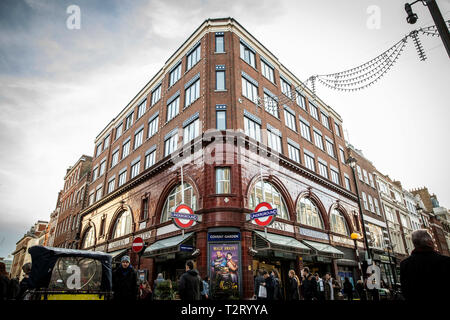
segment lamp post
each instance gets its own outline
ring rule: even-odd
[[[365,243],[367,251],[368,257],[368,264],[372,264],[372,257],[368,242],[367,235],[365,227],[365,223],[364,219],[363,210],[359,193],[358,183],[357,180],[355,170],[357,160],[351,156],[350,155],[346,161],[347,164],[349,164],[352,170],[355,183],[356,193],[357,196],[360,213],[362,225],[363,236]]]
[[[360,278],[362,282],[363,280],[363,274],[360,260],[359,255],[358,249],[357,246],[357,239],[360,237],[359,234],[355,233],[350,234],[351,238],[354,242],[355,248],[355,252],[357,260],[360,273]]]

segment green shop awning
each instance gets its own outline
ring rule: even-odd
[[[302,240],[302,242],[310,248],[314,250],[318,255],[321,255],[334,258],[342,258],[344,257],[344,253],[336,248],[329,244],[322,243],[308,240]]]
[[[266,237],[266,233],[259,231],[255,230],[255,234],[258,236],[255,249],[259,250],[258,249],[262,250],[267,249],[284,251],[293,253],[306,254],[310,253],[311,250],[305,245],[296,239],[295,238],[281,235],[267,232],[267,238]],[[257,241],[262,239],[268,243],[265,245],[261,244],[261,241]]]
[[[191,238],[194,233],[190,232],[183,235],[180,235],[160,240],[155,242],[145,249],[143,256],[150,257],[164,254],[173,253],[180,251],[179,249],[179,245],[191,239]]]

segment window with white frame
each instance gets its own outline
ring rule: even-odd
[[[248,80],[244,77],[242,77],[242,92],[243,96],[251,100],[252,102],[257,103],[258,101],[258,87],[254,84]]]
[[[185,91],[185,107],[189,106],[191,104],[200,97],[200,79],[199,79],[196,81],[188,87]]]
[[[181,77],[181,70],[182,66],[181,62],[170,72],[169,79],[169,87],[173,86]]]
[[[119,124],[116,128],[116,133],[115,137],[116,141],[122,134],[123,128],[123,122]]]
[[[375,210],[376,214],[381,215],[378,201],[376,198],[373,199],[374,201]]]
[[[288,142],[288,151],[289,157],[290,159],[299,163],[300,163],[300,151],[298,147],[293,145]]]
[[[138,106],[138,110],[137,119],[141,118],[144,114],[146,110],[146,104],[147,100],[145,98],[145,100],[141,102],[142,103]]]
[[[364,180],[366,184],[369,184],[369,181],[367,172],[364,168],[363,170],[363,174]]]
[[[264,92],[264,102],[265,110],[277,118],[279,118],[278,104],[276,100],[271,96]]]
[[[256,67],[255,62],[255,54],[253,50],[249,47],[241,42],[240,43],[240,57],[250,65],[255,68]]]
[[[227,194],[231,193],[230,178],[230,171],[231,171],[229,167],[217,167],[216,169],[215,167],[216,179],[216,194]]]
[[[150,167],[155,164],[156,150],[156,149],[150,152],[145,155],[145,169],[149,168]]]
[[[284,111],[285,119],[285,123],[287,127],[294,131],[298,131],[296,129],[296,118],[295,113],[290,112],[290,110],[287,110],[286,107]]]
[[[159,115],[158,115],[154,117],[149,121],[148,132],[148,138],[152,137],[153,135],[157,133],[158,129]]]
[[[375,213],[374,205],[372,196],[369,193],[368,197],[369,207],[370,211]]]
[[[138,175],[140,171],[140,161],[139,161],[135,162],[135,163],[131,165],[131,175],[130,179],[132,179]]]
[[[286,204],[284,199],[281,193],[274,185],[269,182],[264,180],[261,183],[261,179],[258,179],[249,196],[249,209],[253,209],[260,203],[264,201],[269,203],[278,210],[278,218],[289,220],[289,216]]]
[[[178,132],[176,133],[165,140],[164,151],[164,156],[166,156],[170,154],[176,150],[177,149],[178,139]]]
[[[96,201],[100,200],[102,196],[102,188],[101,184],[98,188],[97,186],[96,193]]]
[[[319,131],[315,130],[313,130],[314,132],[314,136],[315,144],[319,149],[324,150],[322,135]]]
[[[94,181],[98,178],[99,174],[99,169],[97,165],[93,170],[92,181]]]
[[[223,53],[225,52],[224,45],[224,34],[222,33],[216,33],[215,36],[215,52],[218,53]]]
[[[262,59],[261,60],[261,67],[263,76],[267,78],[267,79],[273,83],[274,83],[274,69]]]
[[[359,179],[359,180],[363,181],[363,178],[361,168],[358,164],[357,166],[357,172]]]
[[[216,110],[216,129],[221,130],[225,130],[227,129],[226,122],[226,110]]]
[[[254,139],[260,142],[261,142],[261,125],[255,121],[245,116],[244,117],[244,128],[245,134]]]
[[[314,119],[319,120],[318,115],[318,110],[316,106],[310,102],[309,101],[309,105],[310,113],[311,115]]]
[[[115,178],[111,178],[113,179],[110,179],[108,183],[107,192],[110,193],[113,191],[114,191],[115,185]]]
[[[160,100],[161,96],[161,83],[156,89],[152,91],[151,102],[151,106],[152,106]]]
[[[179,96],[167,105],[167,122],[169,121],[179,114],[179,104],[180,98]]]
[[[136,149],[141,146],[143,142],[143,138],[144,128],[142,127],[136,134],[135,132],[134,141],[134,149]]]
[[[329,120],[329,118],[325,113],[321,112],[321,120],[323,121],[321,121],[324,126],[328,129],[330,129]]]
[[[296,101],[298,106],[299,106],[306,111],[306,100],[305,98],[300,92],[296,91]]]
[[[339,124],[335,122],[334,125],[335,123],[335,134],[340,137],[341,137],[340,126]]]
[[[340,184],[339,173],[338,171],[332,168],[330,168],[331,176],[331,180],[335,183],[339,185]]]
[[[317,206],[310,198],[306,197],[302,197],[298,202],[296,210],[297,216],[297,220],[299,223],[320,229],[324,229],[324,226],[320,212]]]
[[[282,93],[286,95],[289,98],[291,98],[291,87],[290,83],[289,83],[282,78],[280,78],[281,85],[281,89]]]
[[[196,119],[196,120],[192,122],[184,128],[183,141],[184,139],[183,143],[185,144],[194,139],[199,135],[199,123],[200,123],[199,119]]]
[[[344,177],[345,188],[350,191],[351,191],[350,179],[346,174]]]
[[[368,204],[367,197],[365,192],[362,192],[362,195],[364,207],[366,210],[370,210],[368,208]]]
[[[118,178],[118,187],[122,186],[126,181],[126,179],[127,171],[125,170],[121,172],[120,171]]]
[[[340,147],[339,150],[341,162],[344,164],[346,163],[345,153],[343,148]]]
[[[396,222],[396,220],[395,219],[392,211],[391,208],[385,205],[385,211],[386,219],[392,222]]]
[[[310,128],[309,123],[304,122],[301,118],[300,121],[300,128],[301,136],[309,141],[311,141]]]
[[[343,214],[338,210],[334,208],[331,212],[330,217],[330,228],[333,232],[345,235],[350,235],[349,229],[347,223],[347,222]]]
[[[189,184],[185,182],[183,189],[181,183],[174,187],[166,199],[163,209],[161,213],[161,223],[168,221],[171,217],[171,213],[176,209],[176,207],[182,203],[182,193],[184,193],[184,204],[192,208],[193,211],[197,210],[197,205],[196,196],[193,187]]]
[[[133,230],[132,223],[132,219],[130,211],[125,211],[120,214],[120,215],[116,221],[113,230],[113,237],[111,238],[115,239],[126,235],[131,233]]]
[[[106,165],[106,159],[105,159],[100,163],[99,176],[101,176],[105,173]]]
[[[200,61],[201,53],[201,47],[199,43],[196,48],[189,53],[187,57],[187,64],[186,71],[190,70],[193,66],[197,64],[198,61]]]
[[[325,139],[326,144],[327,152],[331,157],[335,158],[334,145],[332,141],[327,139]]]
[[[216,70],[216,90],[221,91],[226,90],[226,85],[225,78],[226,80],[225,74],[225,70]]]
[[[97,144],[96,149],[96,155],[94,156],[98,157],[101,153],[103,151],[102,146],[102,142],[101,142]]]
[[[315,171],[315,163],[313,154],[304,152],[304,154],[305,166],[312,171]]]
[[[117,149],[113,152],[112,157],[111,164],[111,168],[112,168],[118,163],[119,157],[119,149]]]
[[[268,146],[272,149],[280,153],[282,153],[282,140],[280,135],[272,129],[267,128],[269,129],[267,130],[268,136]]]
[[[130,149],[130,139],[129,139],[123,144],[122,153],[122,159],[123,159],[129,155]]]
[[[319,172],[320,175],[326,178],[328,178],[328,168],[326,163],[319,160],[318,162]]]
[[[125,122],[125,127],[124,129],[125,131],[129,129],[131,126],[133,122],[133,116],[134,112],[132,112],[126,117]]]
[[[109,133],[105,139],[104,138],[103,146],[103,150],[107,149],[109,146],[110,140],[110,136]]]

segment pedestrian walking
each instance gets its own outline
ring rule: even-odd
[[[341,289],[341,287],[338,282],[338,281],[333,278],[332,278],[330,273],[326,273],[324,283],[325,281],[325,300],[337,300],[341,299],[339,294]]]
[[[202,281],[197,270],[194,269],[194,265],[192,260],[188,260],[185,265],[186,272],[181,276],[179,283],[179,293],[181,300],[189,301],[200,300],[201,298],[201,293],[203,289]]]
[[[6,267],[5,263],[1,262],[0,263],[0,301],[8,300],[8,289],[10,285],[10,281],[8,272],[6,271]]]
[[[312,273],[310,273],[309,269],[310,268],[306,267],[303,270],[303,280],[301,285],[303,298],[306,300],[315,300],[317,296],[317,287],[316,280]]]
[[[32,284],[30,276],[31,276],[32,265],[31,263],[27,263],[22,266],[22,271],[24,272],[24,276],[22,280],[20,281],[19,285],[20,289],[18,297],[18,299],[23,300],[29,300],[28,291],[28,290],[32,288]]]
[[[365,301],[367,300],[367,297],[366,292],[364,286],[364,282],[362,280],[358,280],[356,286],[355,284],[355,289],[360,299],[360,300]]]
[[[294,270],[289,270],[288,274],[289,278],[287,290],[287,297],[286,297],[288,301],[295,300],[299,300],[299,293],[300,281]]]
[[[131,266],[130,261],[130,257],[126,255],[121,258],[121,265],[117,268],[113,274],[113,284],[114,300],[126,300],[131,301],[137,299],[138,293],[137,274],[133,267]]]
[[[258,268],[257,275],[254,281],[254,288],[255,298],[258,300],[263,300],[267,299],[267,290],[265,286],[265,280],[263,276],[263,270],[259,269]]]
[[[283,300],[282,289],[281,280],[280,282],[278,271],[274,269],[271,272],[271,277],[274,284],[274,295],[273,299],[276,300]]]
[[[348,277],[345,277],[345,279],[343,285],[343,289],[344,293],[349,301],[353,300],[353,286]]]
[[[208,300],[210,298],[209,289],[209,284],[210,278],[207,276],[205,276],[205,277],[202,283],[203,283],[203,291],[201,292],[201,296],[202,300]]]
[[[266,291],[267,289],[267,300],[273,300],[274,298],[275,285],[274,280],[267,271],[263,271],[263,275]]]
[[[157,278],[158,279],[155,279],[154,283],[154,287],[153,291],[155,291],[157,287],[160,283],[164,282],[165,280],[162,273],[158,273]]]
[[[315,277],[317,285],[317,300],[321,301],[325,301],[325,285],[323,279],[320,277],[318,273],[315,273]]]
[[[413,232],[411,236],[414,248],[410,256],[403,260],[400,264],[400,274],[401,290],[405,300],[440,300],[444,299],[448,300],[450,285],[450,277],[447,275],[450,270],[450,257],[441,255],[434,250],[434,245],[433,240],[429,233],[424,229],[420,229]]]
[[[153,293],[151,289],[151,287],[148,281],[144,281],[140,284],[139,289],[139,300],[148,301],[154,300],[153,299]]]

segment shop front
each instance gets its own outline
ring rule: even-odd
[[[395,270],[395,266],[396,265],[391,262],[395,259],[393,258],[388,256],[380,253],[376,253],[372,256],[375,262],[380,268],[381,275],[381,279],[388,287],[392,287],[395,284],[397,275],[394,275],[393,270]]]
[[[343,258],[336,259],[337,271],[337,275],[340,279],[342,284],[346,277],[347,277],[352,284],[355,289],[356,282],[360,279],[361,275],[359,269],[358,263],[356,260],[356,256],[355,249],[339,246],[336,247],[344,254]]]

